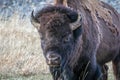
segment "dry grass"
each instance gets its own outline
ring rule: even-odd
[[[45,65],[45,60],[42,54],[41,54],[42,52],[40,46],[40,41],[39,36],[35,28],[30,24],[30,20],[29,19],[23,20],[19,20],[19,16],[18,15],[14,15],[9,21],[1,21],[0,24],[0,74],[3,75],[13,76],[16,75],[25,75],[25,76],[29,75],[33,75],[38,74],[42,72],[43,73],[48,73],[48,68],[46,64]]]

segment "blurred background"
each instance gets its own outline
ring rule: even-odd
[[[49,80],[47,79],[52,80],[49,72],[48,67],[45,62],[45,60],[42,54],[42,52],[40,46],[40,41],[39,36],[36,29],[31,25],[30,20],[30,14],[33,9],[40,9],[48,4],[52,3],[53,0],[0,0],[0,80]],[[111,5],[112,6],[120,13],[120,0],[101,0]],[[112,73],[112,69],[110,66],[109,75],[109,80],[114,80],[114,78]],[[111,63],[107,64],[111,66]]]
[[[18,13],[19,13],[20,17],[20,19],[25,19],[23,18],[29,17],[30,12],[34,9],[36,8],[38,8],[36,9],[41,8],[47,4],[51,3],[53,1],[51,0],[0,0],[0,16],[2,16],[2,19],[6,19],[5,20],[12,16],[13,14]],[[119,13],[120,11],[120,0],[101,0],[103,1],[110,4],[111,5],[117,10],[118,10]]]

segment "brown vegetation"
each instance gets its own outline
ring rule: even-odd
[[[29,19],[23,20],[19,20],[19,17],[16,15],[13,16],[15,17],[11,17],[10,20],[6,21],[1,21],[0,24],[0,75],[5,75],[9,76],[22,75],[26,76],[31,75],[42,73],[46,73],[48,72],[47,68],[47,64],[46,66],[45,61],[42,54],[41,54],[42,52],[40,47],[40,43],[38,34],[36,30],[30,23]]]

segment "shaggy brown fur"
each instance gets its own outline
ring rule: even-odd
[[[117,13],[116,10],[115,10],[110,6],[109,5],[99,1],[95,0],[67,0],[68,6],[75,9],[80,11],[83,17],[84,21],[84,23],[88,25],[89,26],[90,26],[89,23],[87,23],[85,22],[87,18],[88,14],[87,16],[85,15],[88,10],[91,16],[93,21],[96,22],[96,27],[99,27],[101,31],[99,35],[100,43],[100,45],[102,46],[98,47],[103,49],[99,49],[97,54],[97,58],[98,62],[102,65],[106,62],[111,61],[109,60],[114,60],[114,57],[118,54],[120,54],[120,26],[120,14]],[[118,65],[119,66],[120,66],[119,61],[120,63],[120,60],[119,60],[115,66],[114,64],[114,69],[116,77],[116,80],[120,80],[120,77],[118,77],[120,71],[116,69]],[[75,61],[77,57],[79,57],[80,54],[77,54],[73,59],[71,64],[77,62],[78,61]],[[112,35],[108,38],[103,36],[106,34],[108,33],[112,33]],[[109,31],[105,31],[104,34],[102,30],[107,26],[108,30],[111,30]],[[111,42],[113,41],[115,45],[112,50],[113,43]],[[107,42],[103,40],[102,39],[108,40],[107,41]],[[104,54],[105,52],[110,52],[105,54]],[[113,65],[114,63],[116,61],[113,61]],[[77,51],[75,52],[79,52],[81,51]],[[107,49],[108,51],[104,50]],[[112,37],[113,36],[113,38],[109,38]],[[102,48],[105,47],[105,49]],[[111,53],[113,54],[108,54],[110,53]],[[103,28],[101,27],[104,26]],[[114,49],[117,48],[116,50]],[[115,38],[116,36],[116,40]],[[120,57],[118,58],[120,59]],[[74,60],[75,62],[73,62]],[[93,27],[93,24],[92,25]],[[108,58],[107,56],[108,55]]]
[[[76,9],[80,11],[82,15],[84,23],[84,28],[91,27],[89,26],[94,26],[98,27],[98,45],[97,56],[97,60],[100,65],[104,65],[103,64],[112,60],[114,65],[114,69],[116,77],[116,80],[120,80],[119,74],[120,72],[118,66],[120,66],[120,55],[119,57],[120,51],[119,53],[120,49],[120,14],[118,14],[116,10],[107,4],[104,3],[96,0],[68,0],[68,6],[70,6],[72,8]],[[80,54],[77,54],[73,60],[70,60],[73,62],[74,59],[75,61]],[[116,55],[117,57],[117,59],[116,64],[114,64],[116,59]],[[75,65],[74,62],[73,65]],[[93,19],[91,20],[88,19]],[[89,31],[88,29],[87,31]],[[96,23],[93,23],[94,22]],[[91,23],[93,24],[90,24]]]
[[[100,77],[100,80],[107,80],[107,73],[106,75],[107,68],[105,64],[106,63],[110,61],[113,61],[114,71],[116,78],[116,80],[120,80],[120,29],[120,16],[117,12],[117,11],[107,4],[104,3],[96,0],[55,0],[55,6],[49,6],[44,8],[36,14],[34,18],[40,25],[38,29],[38,30],[41,35],[41,43],[44,54],[47,61],[47,54],[51,55],[53,57],[51,54],[57,55],[58,56],[58,54],[61,58],[60,68],[52,67],[50,65],[50,70],[53,76],[53,79],[56,80],[62,79],[63,80],[98,80]],[[81,25],[77,29],[73,30],[70,28],[70,24],[76,21],[78,16],[78,12],[80,12],[82,19]],[[55,56],[56,61],[59,63],[59,61],[57,56],[57,60]],[[101,72],[104,74],[102,78],[101,76]],[[54,63],[51,64],[55,65]]]

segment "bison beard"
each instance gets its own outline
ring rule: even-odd
[[[113,60],[114,72],[116,76],[116,80],[120,80],[120,72],[119,68],[120,64],[120,26],[119,28],[120,22],[120,15],[110,6],[102,2],[100,2],[96,0],[66,0],[56,0],[55,5],[56,6],[49,6],[44,8],[35,14],[32,12],[31,17],[31,23],[36,27],[38,31],[41,36],[41,44],[46,61],[50,68],[50,71],[52,75],[54,80],[107,80],[107,74],[104,72],[107,72],[108,68],[105,64],[106,63]],[[68,6],[72,8],[70,8],[66,7]]]

